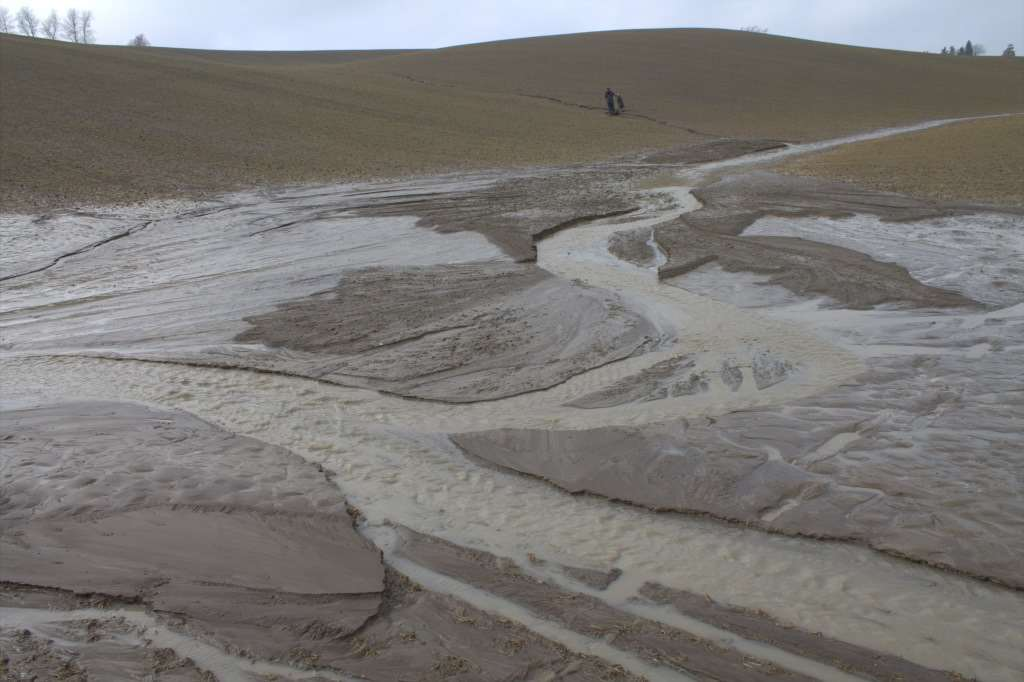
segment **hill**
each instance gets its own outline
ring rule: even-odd
[[[614,32],[537,38],[414,52],[229,52],[79,45],[4,35],[0,39],[0,197],[4,210],[38,210],[83,203],[121,202],[258,185],[396,176],[457,169],[572,163],[707,139],[687,131],[688,127],[706,134],[808,139],[930,118],[1024,110],[1023,60],[961,59],[822,44],[740,32],[682,29]],[[608,85],[624,92],[630,116],[613,118],[600,114],[602,92]]]
[[[850,182],[859,186],[946,201],[973,201],[1024,207],[1024,115],[964,122],[903,135],[847,145],[821,154],[797,158],[782,165],[780,169],[786,173]]]
[[[187,48],[149,47],[148,52],[165,55],[170,58],[190,58],[201,61],[252,66],[282,66],[287,67],[320,64],[334,64],[378,58],[416,52],[416,50],[331,50],[309,51],[259,51],[237,50],[207,50]]]
[[[40,210],[82,203],[123,202],[265,184],[382,177],[501,165],[558,164],[606,157],[642,147],[657,147],[689,139],[684,132],[641,120],[616,120],[522,97],[431,86],[396,76],[357,70],[359,63],[343,53],[335,62],[321,56],[303,61],[294,53],[229,60],[218,54],[122,47],[92,46],[6,36],[0,37],[0,131],[0,200],[5,210]]]
[[[366,69],[403,75],[437,83],[493,92],[536,94],[577,105],[601,106],[601,94],[607,86],[624,93],[627,107],[661,120],[724,136],[767,137],[804,141],[939,118],[1024,111],[1024,59],[945,57],[941,55],[856,47],[738,31],[707,29],[657,29],[592,33],[533,38],[470,45],[398,56],[365,64]]]

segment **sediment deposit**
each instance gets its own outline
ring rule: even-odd
[[[799,146],[727,140],[624,162],[518,173],[495,171],[401,181],[240,192],[192,205],[4,218],[2,329],[4,525],[0,622],[11,669],[98,675],[107,670],[141,671],[165,679],[280,677],[462,679],[826,679],[937,679],[954,674],[1008,682],[1024,671],[1021,498],[1020,380],[1024,292],[1015,282],[1024,249],[1020,211],[927,200],[759,172],[764,163],[845,142]],[[46,243],[33,236],[65,227],[66,239]]]

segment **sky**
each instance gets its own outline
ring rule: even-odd
[[[968,39],[985,45],[990,53],[998,54],[1012,41],[1024,55],[1024,0],[657,0],[290,0],[78,0],[72,3],[49,0],[0,0],[13,14],[21,5],[31,7],[41,18],[55,8],[61,15],[69,6],[93,11],[97,43],[123,44],[138,33],[144,33],[154,45],[214,49],[288,50],[331,49],[427,48],[531,36],[632,28],[699,27],[740,28],[756,24],[777,35],[874,47],[937,52],[944,45],[961,45]]]

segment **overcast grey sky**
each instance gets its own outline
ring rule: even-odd
[[[1024,0],[526,0],[517,2],[493,0],[213,0],[77,0],[72,2],[0,0],[13,12],[25,4],[42,16],[56,8],[61,14],[71,5],[94,11],[97,42],[122,44],[141,31],[156,45],[194,48],[280,50],[317,49],[424,48],[529,36],[627,28],[690,27],[738,28],[754,24],[769,28],[770,33],[824,41],[919,51],[938,51],[944,43],[960,45],[969,39],[984,44],[990,53],[1000,53],[1010,41],[1024,49]]]

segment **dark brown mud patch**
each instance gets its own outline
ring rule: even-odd
[[[607,387],[587,394],[570,402],[567,406],[588,409],[613,407],[636,402],[645,402],[694,394],[707,391],[709,386],[706,375],[695,369],[695,359],[685,356],[680,356],[659,362],[643,370],[638,374],[620,380]]]
[[[788,144],[780,140],[762,139],[744,139],[723,138],[664,150],[645,156],[643,160],[648,163],[668,165],[690,165],[718,161],[781,148]]]
[[[713,261],[727,272],[750,272],[769,275],[768,284],[781,286],[801,296],[813,297],[824,296],[850,309],[864,309],[889,302],[920,307],[973,307],[981,304],[956,292],[924,285],[899,264],[882,262],[852,249],[797,238],[764,236],[736,237],[693,226],[687,215],[654,228],[655,238],[669,260],[658,270],[661,279],[683,275]],[[617,234],[610,242],[610,251],[618,257],[640,265],[649,258],[650,229]]]
[[[51,623],[35,629],[0,629],[0,650],[3,654],[0,670],[6,680],[59,680],[63,682],[88,682],[92,680],[151,680],[155,682],[216,682],[216,677],[211,672],[200,669],[192,660],[180,658],[172,649],[140,646],[129,643],[138,634],[116,617]]]
[[[1004,475],[1021,467],[1020,417],[1024,402],[1014,369],[1020,362],[1020,352],[1006,350],[989,354],[984,362],[954,353],[926,357],[906,355],[869,359],[867,370],[849,382],[809,398],[779,406],[733,412],[713,418],[656,425],[565,431],[506,429],[451,435],[452,441],[469,456],[493,466],[541,478],[571,493],[590,493],[660,511],[705,514],[718,519],[788,535],[859,543],[884,553],[1021,589],[1022,536],[1008,531],[1022,515],[1019,478]],[[968,347],[977,342],[973,334],[991,334],[991,328],[962,332],[964,339],[923,321],[920,343]]]
[[[536,258],[534,241],[563,227],[596,218],[625,214],[635,209],[635,201],[624,188],[638,170],[586,166],[558,170],[500,180],[484,187],[433,195],[412,201],[397,201],[392,199],[370,202],[358,208],[357,214],[367,216],[414,216],[418,218],[417,225],[444,233],[472,231],[482,235],[518,262],[533,262]]]
[[[5,412],[2,419],[4,491],[1,580],[6,583],[57,589],[79,594],[99,594],[177,614],[225,648],[233,650],[263,649],[278,641],[300,642],[308,637],[343,636],[357,631],[379,608],[383,586],[383,567],[378,550],[356,533],[342,497],[323,473],[288,451],[226,432],[192,416],[125,403],[73,403]]]
[[[280,662],[299,668],[329,668],[372,679],[499,681],[537,676],[571,680],[613,679],[640,682],[602,660],[577,655],[511,621],[485,613],[456,598],[425,590],[382,564],[379,551],[354,531],[343,497],[322,471],[283,449],[229,433],[189,415],[125,403],[73,403],[7,411],[0,422],[4,456],[0,463],[3,534],[0,538],[0,608],[32,609],[55,618],[27,632],[14,628],[0,631],[7,671],[27,672],[45,679],[152,679],[182,682],[210,679],[171,651],[115,641],[126,625],[114,614],[82,624],[52,610],[147,608],[171,628],[237,655]],[[54,647],[49,640],[58,634],[74,644]]]
[[[406,529],[399,529],[401,539],[398,549],[399,555],[431,570],[456,579],[520,605],[540,617],[587,636],[601,639],[613,646],[654,664],[687,673],[700,679],[744,682],[777,681],[781,680],[802,681],[812,679],[762,660],[758,660],[689,633],[621,611],[592,596],[566,590],[523,573],[510,560],[459,546]]]
[[[728,272],[750,272],[770,275],[770,282],[803,296],[825,296],[847,307],[861,309],[889,302],[924,307],[978,306],[977,302],[954,292],[922,284],[896,263],[885,263],[850,249],[802,239],[765,236],[741,237],[743,230],[765,216],[843,218],[865,213],[895,223],[970,214],[986,208],[967,204],[940,203],[832,182],[759,172],[724,177],[692,192],[703,204],[701,208],[655,227],[654,238],[668,259],[658,272],[663,279],[681,275],[713,261]],[[653,256],[649,245],[650,229],[616,234],[610,242],[611,253],[634,264],[647,264]]]
[[[784,462],[771,460],[767,454],[749,450],[738,450],[716,440],[714,428],[679,422],[673,424],[641,427],[607,427],[587,430],[557,431],[506,429],[452,435],[453,442],[470,456],[522,473],[540,477],[572,493],[591,493],[657,510],[703,513],[751,524],[759,523],[761,515],[782,505],[785,501],[802,496],[813,497],[828,493],[827,482]],[[850,506],[862,500],[849,500]]]
[[[763,642],[785,651],[881,682],[896,680],[913,680],[923,682],[949,682],[954,679],[961,679],[948,672],[924,667],[893,655],[887,654],[805,630],[790,624],[781,623],[765,612],[739,608],[718,602],[706,595],[668,588],[654,583],[646,583],[639,592],[640,596],[654,604],[669,605],[682,614],[735,634],[745,639]]]
[[[969,214],[989,208],[968,204],[946,203],[910,197],[894,193],[860,188],[853,185],[801,177],[788,176],[762,171],[726,176],[692,191],[703,207],[685,216],[689,226],[725,235],[738,235],[759,218],[766,216],[795,217],[818,216],[838,218],[862,214],[874,215],[885,221],[902,222]]]
[[[276,311],[246,319],[253,327],[236,337],[236,341],[316,354],[324,359],[319,378],[339,377],[348,383],[406,396],[452,402],[469,402],[500,398],[551,387],[589,369],[646,351],[661,342],[661,333],[648,319],[630,310],[616,294],[560,279],[535,266],[505,263],[478,263],[416,268],[376,268],[349,273],[334,291],[281,305]]]

